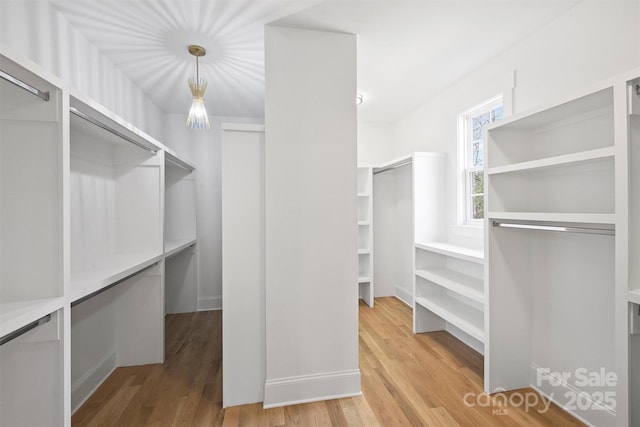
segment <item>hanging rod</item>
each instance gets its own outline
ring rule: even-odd
[[[402,163],[395,165],[386,167],[382,169],[374,171],[373,174],[375,175],[381,173],[398,168],[404,166],[411,164],[412,164],[412,160],[410,159]]]
[[[588,234],[607,235],[615,235],[615,230],[613,229],[590,227],[563,226],[520,223],[504,222],[493,220],[491,224],[495,227],[525,229],[542,231],[565,232]]]
[[[73,107],[70,107],[70,112],[75,115],[95,125],[106,131],[111,133],[149,152],[156,154],[157,150],[152,149],[145,145],[135,140],[112,128],[108,126],[88,115],[80,111]]]
[[[168,162],[189,172],[193,172],[195,168],[194,168],[185,162],[175,159],[167,155],[165,158]]]
[[[0,346],[1,346],[7,343],[32,330],[37,327],[46,323],[50,321],[51,315],[49,314],[24,326],[0,338]]]
[[[0,69],[0,77],[9,82],[19,87],[40,98],[45,101],[50,101],[50,95],[48,91],[43,91],[5,72]]]
[[[127,276],[113,283],[95,291],[76,300],[71,303],[71,308],[79,304],[88,300],[89,299],[107,291],[108,290],[122,283],[136,275],[137,275],[157,265],[159,262],[155,262],[150,265]]]

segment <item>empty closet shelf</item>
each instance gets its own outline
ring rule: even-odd
[[[482,250],[476,250],[460,246],[444,242],[433,242],[421,243],[415,242],[415,248],[428,251],[443,255],[468,261],[480,264],[483,264],[484,260],[484,255]]]
[[[633,289],[635,290],[630,290],[628,294],[628,301],[632,303],[639,304],[640,304],[640,289]]]
[[[415,275],[447,289],[469,298],[480,303],[484,303],[484,286],[482,280],[451,270],[440,268],[435,269],[423,270],[416,270]]]
[[[358,279],[358,283],[367,283],[371,282],[371,278],[369,277],[359,277]]]
[[[529,221],[568,223],[597,224],[603,224],[614,225],[616,221],[616,215],[605,213],[574,213],[552,212],[509,212],[499,211],[488,212],[487,217],[491,219]]]
[[[163,256],[162,254],[124,254],[108,258],[99,265],[72,272],[71,276],[71,302],[77,301],[138,272],[148,267],[161,260]]]
[[[165,258],[168,258],[179,253],[189,247],[196,243],[196,238],[190,239],[174,240],[165,242]]]
[[[441,296],[419,297],[415,297],[415,302],[420,306],[430,311],[440,317],[447,322],[463,331],[479,341],[484,342],[484,313],[452,297],[439,295]]]
[[[39,319],[60,309],[64,306],[64,299],[61,297],[48,298],[0,303],[0,338],[23,327]]]

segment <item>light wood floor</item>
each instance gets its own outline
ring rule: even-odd
[[[411,309],[394,298],[378,298],[373,309],[360,303],[360,364],[363,396],[266,410],[258,404],[221,409],[221,312],[204,312],[166,316],[166,364],[117,369],[82,407],[72,417],[73,426],[170,426],[314,426],[318,425],[413,426],[567,426],[583,425],[554,405],[543,415],[533,408],[526,413],[522,407],[482,406],[467,407],[464,401],[465,393],[482,393],[483,357],[444,332],[413,335],[411,331]],[[477,402],[474,398],[468,397],[467,402]]]

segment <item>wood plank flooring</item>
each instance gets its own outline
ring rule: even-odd
[[[499,401],[476,399],[482,392],[483,357],[445,332],[414,335],[411,330],[411,309],[395,298],[377,298],[374,309],[360,303],[360,364],[363,396],[263,410],[260,404],[246,405],[222,409],[221,328],[221,311],[189,314],[169,315],[166,320],[166,364],[118,368],[74,415],[72,421],[73,426],[384,426],[577,426],[582,424],[553,404],[547,413],[538,413],[543,404],[525,411],[523,407],[498,405]],[[466,402],[479,403],[472,407],[465,404],[465,393],[475,393]],[[527,389],[519,392],[534,392]]]

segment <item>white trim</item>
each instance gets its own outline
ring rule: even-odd
[[[239,123],[221,123],[220,127],[222,131],[232,131],[255,132],[265,132],[265,126],[261,124]]]
[[[268,380],[265,382],[264,397],[264,409],[317,401],[321,401],[362,395],[361,390],[361,375],[359,369],[355,370],[343,371],[321,374],[316,374]]]
[[[197,311],[205,311],[218,310],[222,310],[222,299],[221,295],[216,297],[198,297],[197,306]]]
[[[395,297],[407,305],[411,307],[413,307],[413,297],[412,293],[396,285],[395,290]]]
[[[71,387],[71,414],[75,413],[84,403],[97,389],[116,369],[116,352],[111,352],[106,355],[92,367],[85,372]]]

